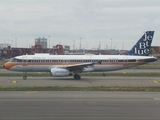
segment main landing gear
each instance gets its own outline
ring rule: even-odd
[[[26,80],[27,78],[27,76],[23,76],[23,79]]]
[[[74,77],[74,79],[79,80],[81,79],[81,76],[77,74],[75,74]]]
[[[25,72],[23,78],[25,81],[27,78],[27,72]]]

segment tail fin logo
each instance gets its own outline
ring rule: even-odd
[[[153,39],[153,36],[151,35],[147,35],[147,33],[144,34],[145,38],[144,37],[143,41],[147,41],[148,40],[149,41]]]
[[[139,55],[148,54],[149,54],[149,50],[150,44],[149,44],[152,40],[153,37],[151,35],[147,35],[145,32],[145,37],[142,42],[139,42],[139,45],[134,47],[134,53]]]
[[[152,41],[154,33],[154,31],[147,31],[136,44],[129,52],[129,55],[135,55],[148,56],[150,51],[150,48]]]

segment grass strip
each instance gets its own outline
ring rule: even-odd
[[[146,73],[128,73],[124,72],[126,73],[105,73],[106,78],[108,76],[121,76],[126,77],[124,76],[129,77],[160,77],[160,73],[151,73],[153,72],[148,73],[144,72]],[[98,76],[96,77],[103,76],[103,73],[83,73],[80,75],[85,76],[96,76],[94,77]]]
[[[0,76],[5,77],[13,77],[16,76],[14,77],[24,76],[24,73],[0,73]],[[27,76],[34,77],[46,77],[51,75],[48,73],[27,73]]]
[[[0,87],[0,91],[141,91],[146,92],[144,91],[149,92],[160,92],[160,86],[143,87],[123,87],[119,86],[111,87],[100,86],[94,87],[66,87],[52,86],[48,86],[46,87]]]
[[[143,65],[142,65],[134,67],[132,68],[139,69],[160,69],[160,64],[145,64]]]

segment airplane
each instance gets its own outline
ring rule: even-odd
[[[148,56],[149,54],[150,49],[154,33],[154,31],[146,31],[144,34],[128,53],[127,55],[94,55],[90,54],[82,55],[57,55],[43,54],[25,55],[17,56],[15,57],[10,61],[4,64],[4,68],[8,70],[15,71],[19,71],[24,72],[23,80],[27,79],[27,72],[50,72],[50,75],[54,77],[64,77],[73,75],[75,80],[76,78],[77,80],[81,79],[81,77],[78,73],[87,72],[104,72],[117,70],[124,69],[153,62],[157,60],[157,58],[152,56]]]

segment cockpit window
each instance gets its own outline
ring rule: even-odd
[[[16,62],[18,61],[14,58],[12,58],[11,57],[10,62]]]
[[[13,58],[10,58],[9,62],[13,62]]]

